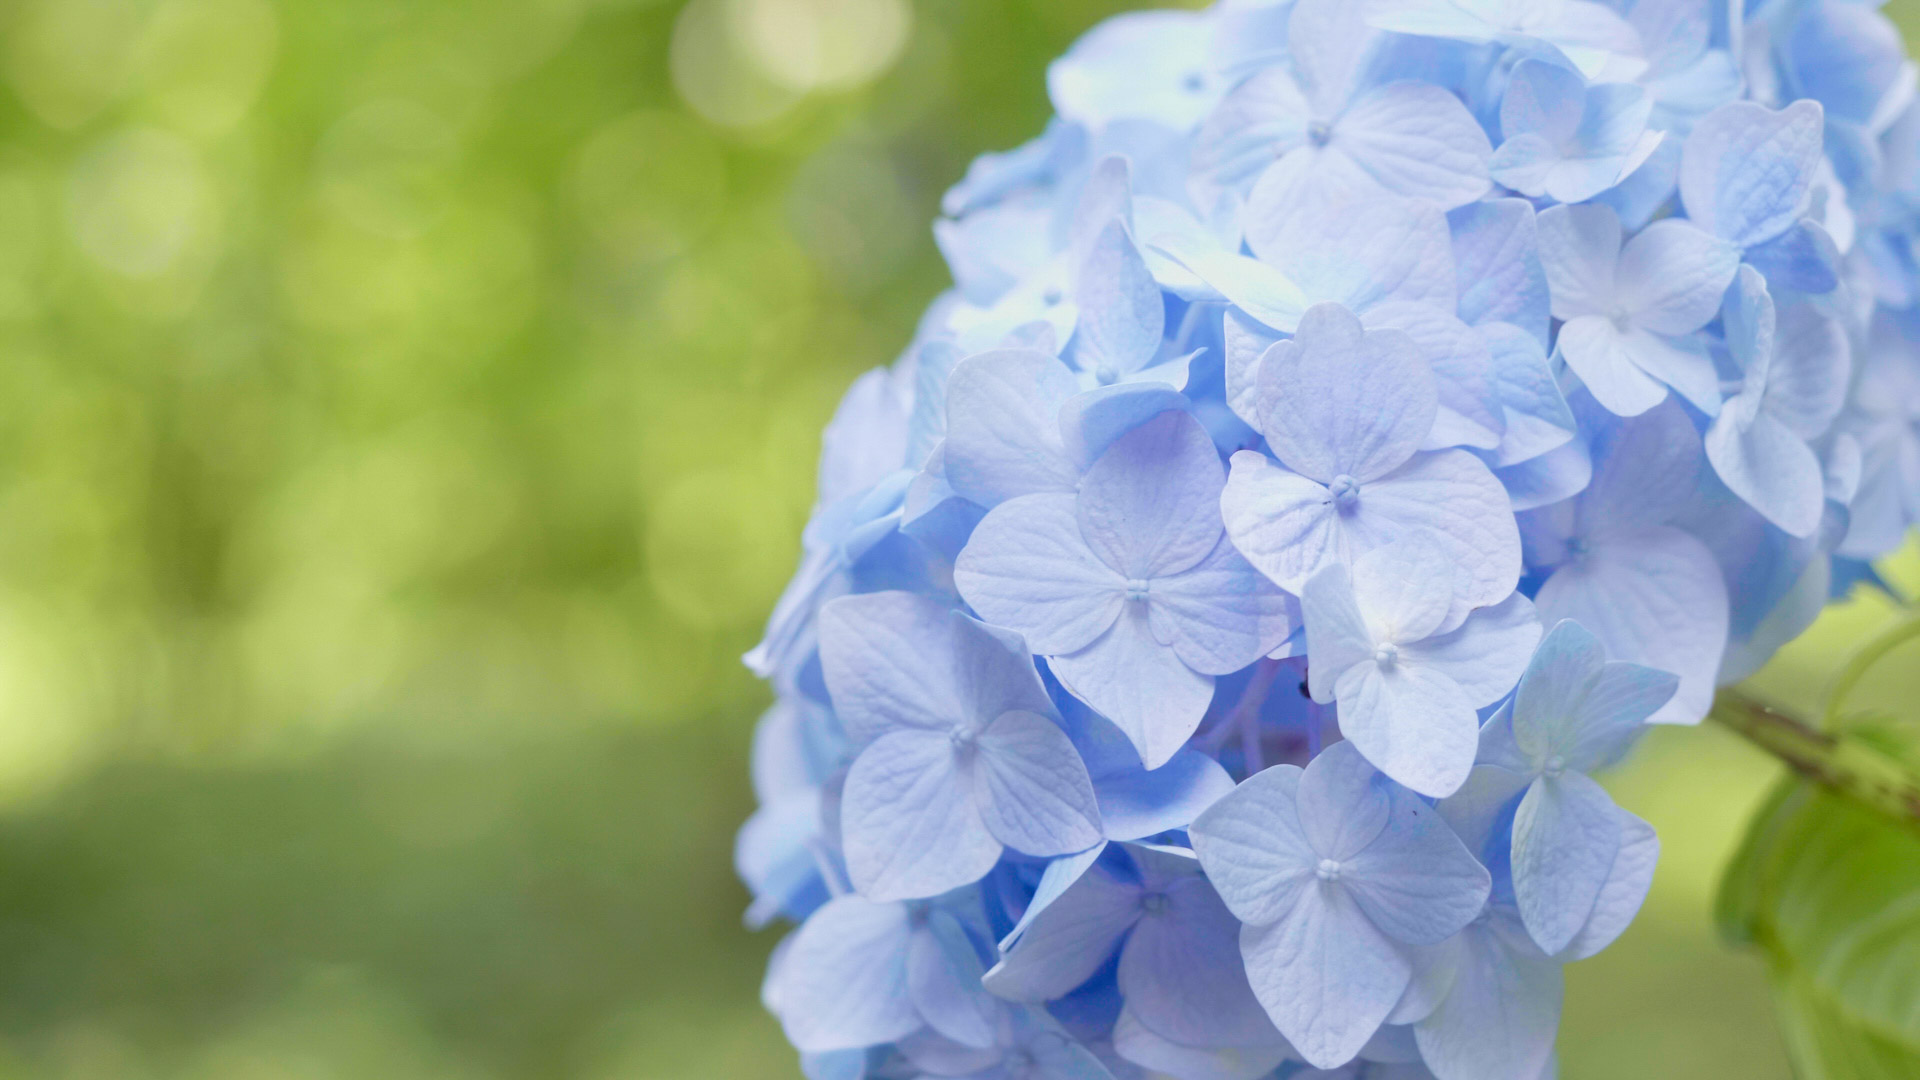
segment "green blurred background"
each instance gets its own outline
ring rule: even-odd
[[[941,192],[979,151],[1016,145],[1045,122],[1044,64],[1118,0],[5,0],[0,3],[0,1008],[0,1078],[700,1080],[797,1076],[792,1056],[755,996],[771,934],[748,935],[729,861],[732,829],[748,812],[746,739],[767,693],[737,664],[795,561],[821,425],[850,377],[891,357],[946,277],[927,229]],[[1612,782],[1622,802],[1659,826],[1667,853],[1645,916],[1611,952],[1571,969],[1564,1077],[1787,1077],[1758,960],[1721,950],[1708,926],[1713,879],[1774,768],[1717,730],[1661,733]],[[1845,647],[1889,616],[1871,597],[1836,611],[1761,678],[1788,701],[1810,702]]]

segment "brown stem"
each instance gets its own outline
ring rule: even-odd
[[[1920,831],[1920,778],[1891,756],[1860,739],[1824,731],[1736,690],[1722,689],[1717,696],[1710,717],[1743,737],[1749,742],[1785,763],[1800,775]]]

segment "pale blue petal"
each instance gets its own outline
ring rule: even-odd
[[[1156,768],[1168,760],[1196,729],[1213,697],[1213,677],[1193,671],[1172,650],[1154,638],[1145,604],[1130,601],[1107,632],[1077,653],[1049,656],[1048,665],[1066,689],[1114,722],[1130,738],[1147,768]]]
[[[1342,863],[1352,860],[1380,838],[1392,818],[1394,805],[1391,785],[1350,742],[1343,741],[1326,748],[1309,763],[1300,780],[1297,797],[1301,828],[1318,855]]]
[[[1257,429],[1261,413],[1258,396],[1258,376],[1264,355],[1279,339],[1276,335],[1237,309],[1229,308],[1223,315],[1224,373],[1226,403],[1248,425]]]
[[[1418,354],[1433,373],[1439,407],[1437,418],[1421,448],[1429,450],[1461,445],[1489,450],[1498,445],[1505,424],[1492,385],[1493,360],[1483,338],[1449,310],[1422,303],[1391,302],[1374,306],[1362,320],[1369,331],[1383,328],[1403,331],[1414,341]]]
[[[1570,442],[1577,427],[1564,395],[1554,379],[1538,339],[1517,326],[1504,322],[1489,322],[1475,328],[1490,356],[1490,387],[1502,413],[1503,435],[1489,462],[1496,470],[1534,459]]]
[[[949,484],[962,496],[988,508],[1014,496],[1045,491],[1072,491],[1080,473],[1062,441],[1058,417],[1061,406],[1079,390],[1072,373],[1053,356],[1026,350],[1007,350],[980,354],[963,359],[948,381],[946,471]]]
[[[1438,813],[1470,853],[1486,863],[1496,863],[1505,858],[1509,842],[1506,824],[1517,801],[1528,788],[1532,778],[1526,762],[1514,760],[1515,754],[1492,754],[1493,762],[1476,765],[1460,788],[1437,806]],[[1501,742],[1497,735],[1483,731],[1482,746]]]
[[[1475,326],[1495,322],[1511,324],[1531,334],[1543,350],[1547,343],[1549,290],[1537,243],[1536,215],[1532,206],[1523,199],[1503,198],[1473,203],[1451,211],[1448,216],[1460,289],[1457,312],[1464,321]]]
[[[1128,1011],[1158,1035],[1191,1046],[1248,1046],[1273,1041],[1273,1027],[1248,983],[1239,953],[1239,924],[1207,881],[1197,874],[1165,883],[1154,911],[1142,917],[1122,949],[1117,978]]]
[[[1078,269],[1073,295],[1081,311],[1074,340],[1074,356],[1081,369],[1098,375],[1106,383],[1147,366],[1159,349],[1164,329],[1165,308],[1161,293],[1122,220],[1111,220],[1098,235]]]
[[[804,1053],[860,1048],[891,1042],[922,1026],[909,991],[907,961],[910,924],[905,906],[848,895],[834,899],[815,912],[793,937],[778,961],[780,1018],[790,1041]]]
[[[1200,279],[1244,314],[1275,330],[1287,332],[1293,331],[1310,303],[1304,291],[1279,270],[1255,259],[1214,248],[1204,248],[1186,239],[1163,236],[1154,241],[1155,249]]]
[[[935,896],[983,877],[999,858],[1003,847],[988,828],[947,734],[905,729],[881,737],[861,752],[848,774],[841,804],[842,843],[853,885],[864,895],[874,900],[899,900]]]
[[[1644,340],[1630,339],[1608,317],[1600,315],[1581,315],[1562,325],[1556,345],[1557,352],[1601,405],[1618,416],[1638,416],[1667,398],[1667,386],[1647,371],[1641,362],[1645,353],[1635,353],[1633,346],[1647,344]],[[1706,361],[1707,372],[1711,373],[1711,362]]]
[[[1075,476],[1095,461],[1122,436],[1161,413],[1189,408],[1189,400],[1169,383],[1146,379],[1150,374],[1170,373],[1176,375],[1187,366],[1182,362],[1143,370],[1138,380],[1091,388],[1066,400],[1059,408],[1057,428]],[[1073,490],[1071,481],[1064,487],[1040,490]]]
[[[1536,778],[1518,807],[1513,826],[1512,870],[1516,899],[1525,925],[1541,949],[1551,955],[1562,951],[1587,922],[1614,863],[1622,831],[1612,800],[1602,788],[1582,773],[1572,771]]]
[[[1462,449],[1420,454],[1393,473],[1361,488],[1355,511],[1343,521],[1355,535],[1354,548],[1366,551],[1396,536],[1415,532],[1439,549],[1456,570],[1456,592],[1446,625],[1454,624],[1469,609],[1499,602],[1515,589],[1521,565],[1520,541],[1505,489],[1481,461]]]
[[[1341,674],[1336,684],[1341,731],[1381,772],[1417,792],[1437,799],[1455,792],[1471,770],[1478,745],[1478,720],[1472,703],[1452,680],[1430,669],[1408,664],[1361,663]]]
[[[1433,808],[1411,793],[1403,790],[1393,793],[1391,822],[1370,845],[1343,862],[1339,881],[1348,887],[1371,922],[1394,940],[1411,945],[1435,945],[1454,935],[1481,913],[1491,889],[1491,877]]]
[[[1400,646],[1404,663],[1425,666],[1446,675],[1477,708],[1489,705],[1507,695],[1526,668],[1542,630],[1533,606],[1526,596],[1516,593],[1499,604],[1474,610],[1460,627],[1442,635]]]
[[[1660,843],[1653,828],[1633,814],[1615,807],[1621,830],[1619,847],[1605,884],[1599,894],[1590,918],[1559,956],[1564,961],[1586,959],[1605,949],[1624,931],[1638,913],[1649,891],[1660,851]]]
[[[1087,770],[1065,732],[1050,718],[1027,711],[1008,711],[981,731],[971,772],[975,802],[988,829],[1000,843],[1031,855],[1052,856],[1081,851],[1102,841],[1097,804]]]
[[[1326,484],[1341,476],[1364,484],[1399,466],[1422,445],[1432,428],[1439,404],[1431,370],[1423,363],[1410,337],[1393,330],[1367,331],[1349,310],[1334,304],[1320,304],[1307,311],[1293,340],[1271,351],[1260,367],[1261,399],[1271,401],[1260,426],[1276,456],[1295,471]]]
[[[1496,910],[1492,919],[1465,930],[1460,964],[1452,989],[1433,1014],[1416,1025],[1416,1036],[1423,1058],[1439,1080],[1537,1080],[1551,1056],[1565,990],[1559,964],[1539,952],[1515,917]]]
[[[1412,973],[1409,957],[1370,921],[1347,890],[1333,884],[1312,880],[1278,921],[1265,925],[1248,925],[1241,931],[1241,948],[1249,981],[1276,1026],[1305,1060],[1319,1068],[1332,1068],[1350,1061],[1374,1034],[1408,986]]]
[[[1801,220],[1776,237],[1747,249],[1746,259],[1776,287],[1809,294],[1821,294],[1833,291],[1839,285],[1841,254],[1833,239],[1823,227],[1811,220]]]
[[[1293,908],[1313,881],[1319,857],[1303,832],[1297,809],[1297,794],[1302,770],[1292,765],[1277,765],[1254,775],[1196,819],[1189,830],[1194,849],[1208,877],[1234,915],[1248,924],[1273,923]]]
[[[1513,740],[1536,770],[1552,754],[1564,752],[1577,736],[1582,705],[1606,668],[1606,653],[1598,638],[1575,620],[1558,620],[1539,645],[1518,685],[1510,715]]]
[[[1721,480],[1739,497],[1787,534],[1798,537],[1811,536],[1820,526],[1825,509],[1824,480],[1819,460],[1805,441],[1769,413],[1760,412],[1745,423],[1731,409],[1710,427],[1705,438],[1706,455]]]
[[[1328,192],[1320,203],[1307,207],[1277,207],[1263,215],[1258,206],[1248,206],[1247,241],[1261,260],[1278,268],[1312,302],[1338,302],[1357,312],[1392,300],[1426,302],[1452,310],[1457,301],[1451,239],[1445,214],[1431,203],[1388,196],[1364,189]]]
[[[1616,273],[1618,297],[1636,325],[1660,334],[1681,335],[1697,330],[1713,319],[1739,265],[1739,250],[1687,222],[1669,219],[1654,223],[1627,242],[1621,253]]]
[[[1482,196],[1489,189],[1488,160],[1493,150],[1486,135],[1459,99],[1438,86],[1408,81],[1391,83],[1363,95],[1338,119],[1332,141],[1383,188],[1397,194],[1431,200],[1446,208],[1460,206]],[[1357,6],[1334,0],[1337,5],[1357,13]]]
[[[1645,721],[1671,701],[1678,688],[1678,678],[1672,673],[1645,666],[1615,661],[1606,664],[1597,680],[1587,690],[1563,736],[1550,743],[1549,754],[1558,753],[1570,767],[1588,772],[1617,763],[1643,730]]]
[[[1252,567],[1221,533],[1214,548],[1200,563],[1174,576],[1153,580],[1147,605],[1154,638],[1170,646],[1184,664],[1202,674],[1219,676],[1241,670],[1291,637],[1301,623],[1297,604]],[[1217,514],[1217,496],[1209,512]]]
[[[1109,845],[1100,844],[1081,852],[1049,860],[1020,919],[1000,942],[999,946],[1003,953],[1013,948],[1033,922],[1094,866]]]
[[[1093,781],[1104,830],[1110,840],[1135,840],[1186,826],[1235,787],[1230,776],[1216,760],[1190,747],[1177,752],[1158,768],[1150,770],[1136,764],[1130,768],[1096,775]]]
[[[1128,1010],[1124,1008],[1114,1026],[1113,1041],[1115,1052],[1124,1060],[1145,1069],[1184,1080],[1262,1080],[1292,1056],[1284,1039],[1275,1029],[1268,1044],[1216,1049],[1189,1046],[1166,1038],[1145,1025]]]
[[[909,992],[922,1020],[945,1037],[977,1048],[994,1045],[998,1006],[982,987],[983,967],[965,930],[951,912],[935,910],[928,912],[925,925],[912,933],[908,944],[907,967]]]
[[[1696,538],[1672,528],[1651,528],[1593,545],[1582,558],[1557,570],[1542,586],[1535,601],[1544,624],[1571,617],[1593,632],[1614,659],[1675,672],[1681,682],[1677,693],[1649,722],[1694,724],[1708,712],[1728,629],[1729,609],[1725,583],[1709,550]]]
[[[1281,588],[1299,595],[1308,577],[1327,562],[1344,562],[1349,558],[1350,542],[1331,495],[1324,486],[1282,467],[1261,453],[1240,450],[1231,457],[1229,479],[1222,495],[1221,508],[1227,533],[1244,558]]]
[[[1496,475],[1507,490],[1514,510],[1521,511],[1547,506],[1574,497],[1589,485],[1592,474],[1591,456],[1584,442],[1574,439],[1536,457],[1499,469]]]
[[[1621,248],[1621,229],[1619,219],[1609,207],[1595,205],[1555,206],[1538,214],[1539,257],[1551,290],[1553,316],[1566,321],[1583,316],[1611,316],[1618,306],[1616,291],[1616,267]]]
[[[1509,137],[1497,147],[1490,158],[1489,171],[1491,177],[1505,187],[1538,198],[1545,195],[1563,161],[1554,145],[1544,136],[1530,131]]]
[[[1702,118],[1688,137],[1683,153],[1679,189],[1689,217],[1714,234],[1738,246],[1747,247],[1778,236],[1797,220],[1821,152],[1823,112],[1818,102],[1803,99],[1777,112],[1754,102],[1732,102]]]
[[[1308,654],[1313,658],[1308,670],[1310,692],[1314,701],[1324,704],[1333,702],[1339,677],[1356,665],[1373,662],[1376,641],[1355,599],[1350,569],[1339,563],[1330,563],[1308,579],[1300,595]]]
[[[1180,131],[1192,127],[1213,107],[1221,92],[1205,77],[1210,69],[1207,58],[1212,28],[1211,20],[1196,12],[1167,10],[1134,12],[1110,18],[1081,37],[1066,54],[1050,64],[1047,75],[1048,94],[1059,116],[1098,129],[1115,121],[1144,120]]]
[[[1089,979],[1110,958],[1120,941],[1139,919],[1141,890],[1135,882],[1123,880],[1098,862],[1084,871],[1066,890],[1043,906],[1039,894],[1033,899],[1037,912],[1016,942],[984,977],[984,986],[994,994],[1013,1001],[1039,1003],[1063,997]]]
[[[1082,540],[1074,495],[1038,494],[1014,498],[993,509],[977,526],[955,564],[954,581],[962,597],[988,622],[1015,629],[1024,635],[1030,648],[1045,656],[1075,651],[1095,640],[1113,624],[1125,604],[1126,577],[1106,563]]]
[[[1587,88],[1580,74],[1558,65],[1527,59],[1514,66],[1500,105],[1501,132],[1509,139],[1522,134],[1536,134],[1550,144],[1564,144],[1574,139],[1580,126],[1585,107]]]
[[[1351,569],[1354,600],[1376,638],[1398,645],[1414,643],[1444,629],[1454,608],[1455,570],[1435,546],[1417,535],[1390,542],[1358,556]]]
[[[1826,433],[1843,406],[1850,375],[1850,348],[1844,326],[1811,303],[1793,303],[1778,311],[1774,360],[1768,372],[1762,408],[1803,439],[1814,441]]]
[[[953,657],[960,635],[951,610],[929,598],[896,591],[838,598],[820,610],[820,658],[838,716],[857,743],[902,726],[944,731],[966,722]]]
[[[1193,186],[1202,209],[1216,209],[1226,196],[1243,194],[1275,160],[1305,143],[1312,109],[1290,71],[1283,65],[1263,68],[1229,93],[1201,125],[1192,150]]]
[[[1212,551],[1223,534],[1218,504],[1226,473],[1207,431],[1189,413],[1173,411],[1160,414],[1117,440],[1090,468],[1082,481],[1077,504],[1078,532],[1106,566],[1119,571],[1124,578],[1141,579],[1175,575],[1196,565]]]

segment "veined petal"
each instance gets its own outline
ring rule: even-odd
[[[1324,704],[1333,702],[1339,678],[1349,669],[1372,661],[1377,643],[1355,597],[1350,569],[1339,563],[1330,563],[1309,578],[1300,595],[1309,655],[1313,658],[1308,670],[1310,691],[1314,701]]]
[[[780,984],[780,1018],[790,1040],[800,1051],[811,1053],[858,1048],[890,1042],[922,1026],[908,990],[907,953],[910,926],[905,906],[849,895],[833,899],[812,914],[787,946],[775,974]]]
[[[1551,1055],[1565,990],[1559,964],[1539,952],[1515,916],[1496,910],[1490,920],[1464,930],[1459,964],[1452,988],[1433,1014],[1414,1026],[1423,1059],[1439,1080],[1522,1080],[1539,1076]]]
[[[1439,403],[1432,372],[1420,357],[1412,339],[1394,329],[1368,331],[1351,312],[1335,304],[1319,304],[1307,311],[1289,348],[1271,350],[1261,365],[1259,380],[1261,401],[1269,403],[1260,426],[1276,456],[1288,467],[1323,484],[1345,475],[1352,482],[1368,482],[1399,466],[1421,446],[1433,426]]]
[[[1065,996],[1092,976],[1112,955],[1115,948],[1141,916],[1141,888],[1135,883],[1123,880],[1097,862],[1033,919],[1019,939],[984,977],[984,987],[996,995],[1014,1001],[1039,1003]]]
[[[1479,727],[1474,708],[1460,688],[1443,674],[1412,665],[1368,662],[1341,673],[1336,685],[1341,730],[1375,767],[1393,779],[1417,792],[1437,798],[1452,794],[1466,778],[1478,749]]]
[[[1621,825],[1610,797],[1596,782],[1576,771],[1538,777],[1520,802],[1513,826],[1512,870],[1516,899],[1525,925],[1542,950],[1550,955],[1564,950],[1588,921],[1614,863],[1621,836]]]
[[[1621,230],[1619,219],[1610,208],[1599,205],[1554,206],[1538,214],[1539,256],[1551,291],[1551,314],[1566,321],[1589,315],[1608,316],[1616,309],[1616,269],[1621,247]]]
[[[1432,200],[1447,209],[1462,205],[1482,196],[1489,188],[1487,162],[1493,150],[1485,134],[1461,101],[1439,86],[1411,81],[1390,83],[1359,97],[1338,120],[1333,140],[1383,188],[1400,195]]]
[[[1275,1024],[1302,1057],[1318,1068],[1334,1068],[1352,1059],[1378,1029],[1408,985],[1413,971],[1408,957],[1370,921],[1347,890],[1334,883],[1310,881],[1294,905],[1272,924],[1245,926],[1241,932],[1241,949],[1251,986]]]
[[[977,526],[956,561],[953,579],[963,598],[987,621],[1020,631],[1031,648],[1044,655],[1077,651],[1107,631],[1125,605],[1126,577],[1105,562],[1083,541],[1072,494],[1037,494],[1015,498],[996,507]]]
[[[1300,624],[1298,604],[1253,568],[1222,533],[1213,551],[1198,564],[1174,576],[1154,579],[1147,605],[1153,634],[1193,670],[1210,675],[1225,675],[1240,670],[1285,642]]]
[[[1447,675],[1476,708],[1494,703],[1509,692],[1525,670],[1540,635],[1540,625],[1532,604],[1525,596],[1517,592],[1499,604],[1474,610],[1461,626],[1442,635],[1401,646],[1401,656],[1406,664],[1422,665]]]
[[[1003,714],[978,735],[976,760],[971,771],[975,802],[989,831],[1002,843],[1026,854],[1045,856],[1063,855],[1089,848],[1102,840],[1097,803],[1087,770],[1068,736],[1052,719],[1029,711],[1010,711]]]
[[[1637,416],[1659,404],[1667,395],[1667,386],[1644,370],[1628,347],[1622,334],[1610,319],[1599,315],[1582,315],[1569,320],[1561,328],[1556,347],[1559,354],[1603,407],[1618,416]]]
[[[1093,464],[1082,481],[1077,503],[1078,532],[1105,563],[1127,578],[1142,579],[1174,575],[1191,568],[1212,552],[1223,535],[1218,501],[1225,482],[1225,471],[1213,442],[1199,422],[1186,412],[1169,410],[1122,436]]]
[[[1240,451],[1231,458],[1228,482],[1222,494],[1221,506],[1225,527],[1236,548],[1253,566],[1284,590],[1299,594],[1307,578],[1328,561],[1345,561],[1350,547],[1333,499],[1325,487],[1278,464],[1258,452]]]
[[[1265,924],[1281,919],[1293,906],[1311,881],[1319,858],[1302,829],[1296,804],[1302,770],[1293,765],[1278,765],[1255,774],[1197,818],[1189,830],[1194,849],[1210,881],[1234,915],[1246,924]]]
[[[1438,813],[1412,793],[1400,789],[1392,794],[1390,823],[1366,847],[1343,861],[1340,877],[1371,922],[1396,941],[1412,945],[1434,945],[1450,937],[1469,924],[1483,909],[1491,888],[1491,876],[1470,853]]]
[[[1620,843],[1612,866],[1589,919],[1558,958],[1567,961],[1585,959],[1603,950],[1624,931],[1638,913],[1648,893],[1660,851],[1659,840],[1652,827],[1634,815],[1617,807],[1615,811],[1621,826]]]
[[[1302,830],[1320,857],[1340,861],[1350,860],[1376,840],[1389,823],[1392,809],[1391,785],[1350,742],[1342,741],[1326,748],[1312,760],[1302,775],[1298,791],[1298,811]]]
[[[875,900],[898,900],[935,896],[983,877],[999,858],[1003,847],[987,827],[947,734],[905,729],[881,737],[861,752],[848,774],[841,805],[842,843],[852,881],[861,894]]]
[[[1621,252],[1617,272],[1619,298],[1637,326],[1665,335],[1688,334],[1711,321],[1720,308],[1721,300],[1739,265],[1738,249],[1687,222],[1674,218],[1652,223],[1626,243]]]
[[[1213,696],[1213,677],[1191,670],[1172,649],[1155,640],[1145,603],[1129,602],[1106,633],[1076,653],[1048,657],[1048,665],[1065,688],[1109,719],[1129,737],[1147,768],[1157,768],[1180,749],[1198,726]]]
[[[1073,374],[1054,357],[1033,350],[1003,350],[978,354],[962,360],[948,379],[946,457],[947,480],[961,496],[988,507],[1015,496],[1039,491],[1072,491],[1080,473],[1062,441],[1058,417],[1061,406],[1079,390]]]

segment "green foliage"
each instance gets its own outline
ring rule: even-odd
[[[1920,1076],[1920,820],[1905,820],[1802,778],[1783,779],[1754,819],[1722,882],[1715,916],[1724,939],[1758,948],[1767,956],[1788,1049],[1803,1080],[1890,1080]],[[1827,713],[1849,750],[1885,756],[1911,773],[1920,770],[1920,729],[1879,712],[1861,712],[1850,706],[1854,692],[1876,664],[1916,638],[1915,623],[1903,623],[1867,645],[1843,674]]]

